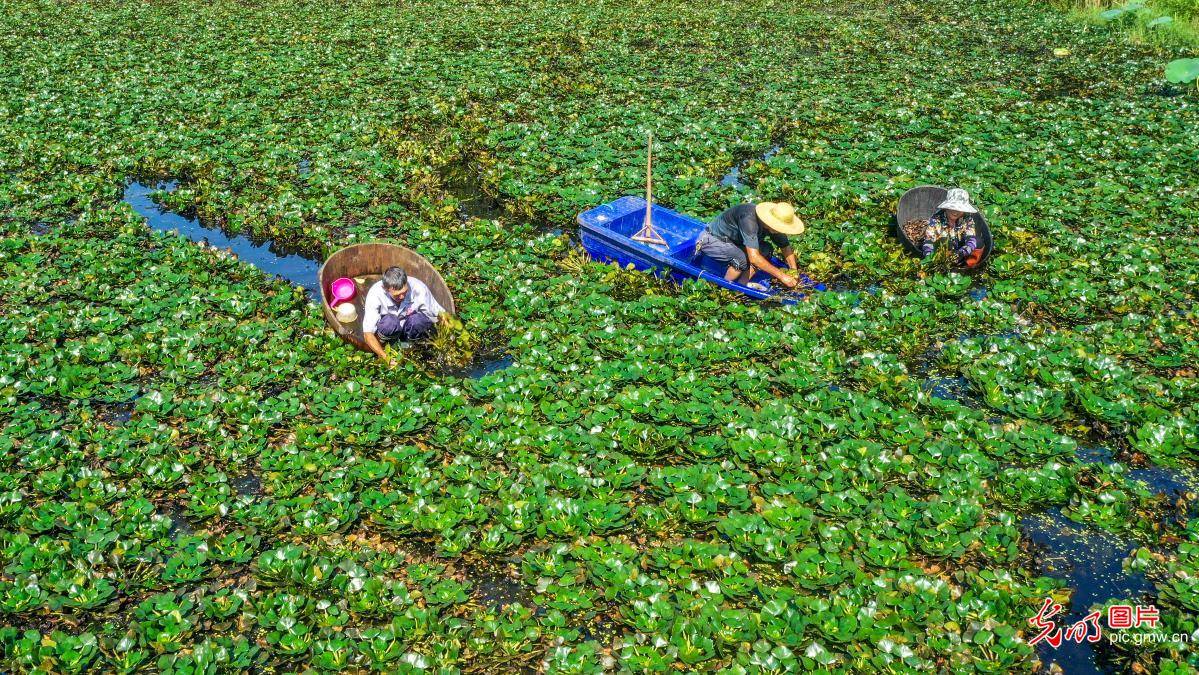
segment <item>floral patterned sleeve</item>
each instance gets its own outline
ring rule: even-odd
[[[969,255],[978,248],[975,216],[971,215],[965,219],[964,225],[961,234],[961,246],[957,252],[964,257]]]

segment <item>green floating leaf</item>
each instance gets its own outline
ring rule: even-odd
[[[1165,67],[1165,76],[1168,81],[1172,83],[1188,83],[1196,80],[1199,76],[1199,58],[1184,58],[1172,61]]]
[[[1128,11],[1124,8],[1113,8],[1100,13],[1099,18],[1105,21],[1111,21],[1124,15]]]
[[[1166,15],[1162,15],[1150,21],[1145,25],[1149,28],[1155,28],[1173,23],[1173,17]]]

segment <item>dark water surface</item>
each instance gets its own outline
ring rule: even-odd
[[[1143,573],[1125,570],[1122,563],[1140,544],[1095,527],[1073,522],[1056,508],[1046,513],[1027,516],[1021,522],[1022,533],[1037,549],[1036,572],[1053,578],[1062,579],[1073,592],[1068,611],[1058,618],[1058,624],[1064,627],[1083,618],[1091,607],[1115,599],[1152,603],[1156,593],[1155,586]],[[1102,644],[1063,642],[1057,649],[1043,643],[1038,645],[1039,655],[1046,664],[1055,663],[1066,673],[1109,673],[1121,670],[1118,664],[1111,663],[1095,648]],[[1199,479],[1189,471],[1157,466],[1127,469],[1126,474],[1130,479],[1143,482],[1154,494],[1171,495],[1199,489]],[[1108,447],[1080,446],[1075,459],[1082,464],[1115,464],[1114,453]]]
[[[229,236],[218,228],[205,227],[197,218],[189,218],[163,208],[152,199],[154,191],[173,191],[178,183],[170,181],[150,186],[134,181],[126,187],[123,201],[133,207],[138,214],[145,218],[152,229],[163,232],[175,232],[193,241],[206,243],[214,248],[230,250],[237,258],[271,275],[277,276],[306,290],[311,301],[319,301],[320,291],[318,277],[320,262],[295,254],[278,254],[271,241],[257,242],[243,235]]]
[[[447,191],[457,201],[458,214],[461,219],[466,220],[473,218],[485,220],[493,220],[503,218],[506,214],[502,203],[489,195],[483,189],[481,177],[468,166],[459,166],[451,169],[446,185]]]
[[[738,189],[745,187],[741,179],[741,172],[749,163],[753,159],[748,159],[739,163],[730,169],[721,179],[720,184],[726,187],[732,187]],[[767,161],[775,155],[782,149],[782,145],[774,145],[757,159],[764,162]]]
[[[1199,478],[1193,470],[1152,465],[1126,469],[1125,475],[1130,479],[1144,483],[1152,493],[1160,495],[1176,496],[1183,493],[1199,491]],[[1100,463],[1110,465],[1116,463],[1113,450],[1103,447],[1081,446],[1076,453],[1076,459],[1081,463]]]
[[[514,363],[514,358],[509,355],[503,355],[497,357],[486,359],[470,367],[462,372],[462,376],[471,379],[479,379],[491,374],[511,367]]]
[[[923,389],[928,392],[934,397],[946,400],[956,401],[967,407],[975,409],[982,409],[984,405],[975,392],[966,378],[960,377],[931,377],[926,379],[923,384]]]
[[[1125,571],[1122,562],[1139,544],[1094,527],[1076,523],[1056,509],[1044,513],[1027,516],[1021,520],[1022,535],[1034,544],[1038,552],[1035,571],[1045,576],[1062,580],[1073,590],[1068,609],[1053,619],[1064,629],[1086,616],[1090,607],[1114,599],[1138,601],[1153,597],[1156,591],[1154,585],[1142,573]],[[1064,640],[1057,649],[1043,642],[1035,646],[1045,666],[1055,663],[1068,674],[1088,674],[1117,672],[1116,664],[1106,662],[1096,647],[1103,644]],[[1026,635],[1031,640],[1034,633]]]

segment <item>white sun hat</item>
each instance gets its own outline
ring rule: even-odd
[[[959,188],[948,189],[947,198],[937,206],[937,210],[950,210],[959,211],[965,213],[977,213],[978,211],[971,203],[969,194],[966,190]]]

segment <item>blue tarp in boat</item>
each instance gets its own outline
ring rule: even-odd
[[[766,289],[762,290],[724,280],[725,265],[702,256],[693,259],[696,240],[706,228],[706,223],[658,205],[653,204],[652,219],[655,230],[667,242],[666,247],[635,241],[631,238],[643,226],[646,201],[640,197],[627,196],[580,213],[577,218],[583,247],[596,260],[616,262],[623,267],[631,264],[637,269],[672,277],[677,283],[687,279],[701,279],[757,299],[778,299],[784,302],[794,302],[803,296],[788,290],[767,274],[760,271],[750,280]],[[805,285],[812,290],[825,290],[824,284],[815,284],[805,276],[800,276],[801,290]],[[776,258],[771,261],[779,267],[783,262]]]

